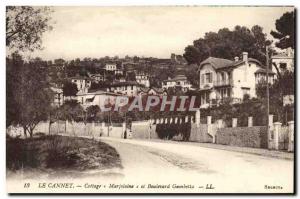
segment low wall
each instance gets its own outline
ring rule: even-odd
[[[132,122],[131,128],[132,134],[132,138],[141,139],[148,139],[150,136],[150,126],[149,121],[140,121],[136,122]]]
[[[149,121],[138,121],[136,122],[132,122],[131,129],[131,133],[132,138],[137,139],[157,139],[158,137],[156,131],[156,124],[151,124],[151,126]]]
[[[108,125],[100,123],[93,123],[73,122],[58,121],[51,124],[49,128],[49,122],[41,122],[36,126],[34,130],[34,134],[39,133],[43,133],[47,135],[60,134],[64,134],[64,133],[72,135],[89,136],[97,137],[101,136],[121,138],[124,136],[123,128],[122,124],[114,124],[108,127]],[[6,129],[6,133],[13,137],[24,137],[24,132],[22,127],[20,126],[11,126]],[[132,136],[128,134],[127,137],[128,137]]]
[[[265,126],[255,126],[253,127],[241,127],[227,128],[223,128],[217,129],[216,138],[216,143],[219,144],[229,145],[236,146],[244,147],[263,148],[267,148],[268,146],[268,140],[267,131]]]
[[[189,140],[190,141],[196,142],[211,143],[213,140],[212,135],[211,137],[208,133],[208,125],[206,124],[200,124],[199,127],[195,124],[192,124],[191,127],[191,132]]]
[[[278,145],[278,149],[281,150],[287,150],[288,148],[289,139],[288,136],[289,132],[288,131],[288,126],[282,126],[279,134],[278,143],[279,141]]]

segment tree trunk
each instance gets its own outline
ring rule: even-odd
[[[33,131],[31,130],[29,131],[30,137],[31,139],[33,136]]]
[[[34,137],[33,136],[33,133],[34,127],[29,127],[28,131],[29,131],[30,138]]]
[[[23,126],[23,129],[25,138],[27,138],[26,126]]]
[[[49,122],[49,135],[51,135],[51,119]]]
[[[278,67],[274,62],[273,64],[277,72],[279,79],[281,78],[281,74],[279,68]]]

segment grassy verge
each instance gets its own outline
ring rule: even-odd
[[[6,160],[7,170],[12,171],[16,171],[20,170],[24,171],[28,170],[32,171],[33,170],[51,170],[60,171],[64,170],[69,171],[83,171],[95,169],[99,169],[101,170],[113,168],[121,168],[121,161],[119,155],[115,149],[105,143],[86,138],[72,137],[54,135],[52,136],[45,136],[29,139],[7,138]]]

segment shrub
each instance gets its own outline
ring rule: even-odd
[[[173,124],[157,124],[156,127],[156,132],[157,134],[160,139],[166,139],[171,140],[175,136],[181,135],[184,141],[188,141],[190,136],[191,130],[191,123],[185,123],[177,124],[171,123]]]

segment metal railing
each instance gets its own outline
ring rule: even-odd
[[[228,79],[224,80],[214,81],[214,86],[223,86],[232,85],[233,83],[232,79]]]

